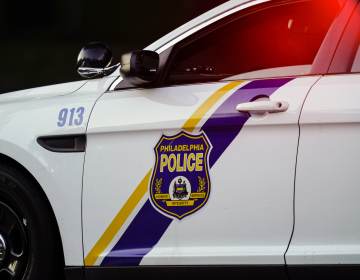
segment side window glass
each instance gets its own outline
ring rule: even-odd
[[[217,23],[201,33],[196,34],[175,46],[174,52],[170,58],[166,80],[167,84],[189,83],[211,81],[218,81],[224,79],[235,79],[258,78],[291,75],[304,75],[309,74],[311,66],[323,40],[332,22],[341,9],[340,0],[309,0],[307,1],[297,1],[292,3],[276,2],[266,3],[241,11],[230,19]]]

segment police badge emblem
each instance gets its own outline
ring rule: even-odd
[[[194,135],[183,131],[173,136],[162,136],[154,149],[156,158],[155,164],[150,183],[150,195],[153,205],[163,213],[181,219],[197,211],[207,203],[211,188],[208,165],[208,159],[210,151],[212,147],[204,132]]]

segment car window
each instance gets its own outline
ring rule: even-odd
[[[310,73],[311,66],[323,40],[333,20],[340,11],[342,1],[334,0],[307,0],[303,1],[277,1],[263,4],[244,10],[233,16],[192,36],[184,41],[177,44],[169,60],[168,71],[165,79],[167,84],[200,82],[227,79],[256,78],[292,75],[305,75]]]

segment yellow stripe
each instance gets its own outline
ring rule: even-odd
[[[200,121],[211,107],[222,97],[228,92],[243,83],[245,81],[234,81],[236,82],[231,82],[218,90],[207,99],[193,114],[185,123],[183,126],[183,129],[192,132]]]
[[[147,191],[149,179],[151,174],[151,168],[146,175],[124,205],[115,217],[111,223],[85,259],[85,265],[90,266],[94,265],[98,257],[106,248],[117,233],[121,228],[129,216],[135,208]]]
[[[146,193],[148,188],[148,184],[151,173],[151,168],[146,175],[121,209],[114,218],[111,223],[94,246],[85,259],[85,266],[91,266],[95,264],[97,259],[105,250],[109,244],[113,239],[143,197]],[[192,132],[195,128],[199,122],[213,105],[222,97],[228,92],[243,83],[243,81],[234,81],[236,82],[231,82],[226,85],[218,90],[207,99],[192,115],[185,123],[182,128],[183,129]]]

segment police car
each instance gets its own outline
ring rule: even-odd
[[[257,1],[234,0],[226,3],[194,19],[142,50],[133,51],[116,60],[104,43],[90,43],[81,50],[78,59],[78,71],[86,80],[0,95],[0,279],[56,279],[64,275],[69,279],[119,279],[128,275],[160,279],[197,278],[209,273],[223,277],[231,273],[240,279],[314,279],[329,278],[348,279],[360,277],[360,51],[360,3],[354,0],[305,0]]]

